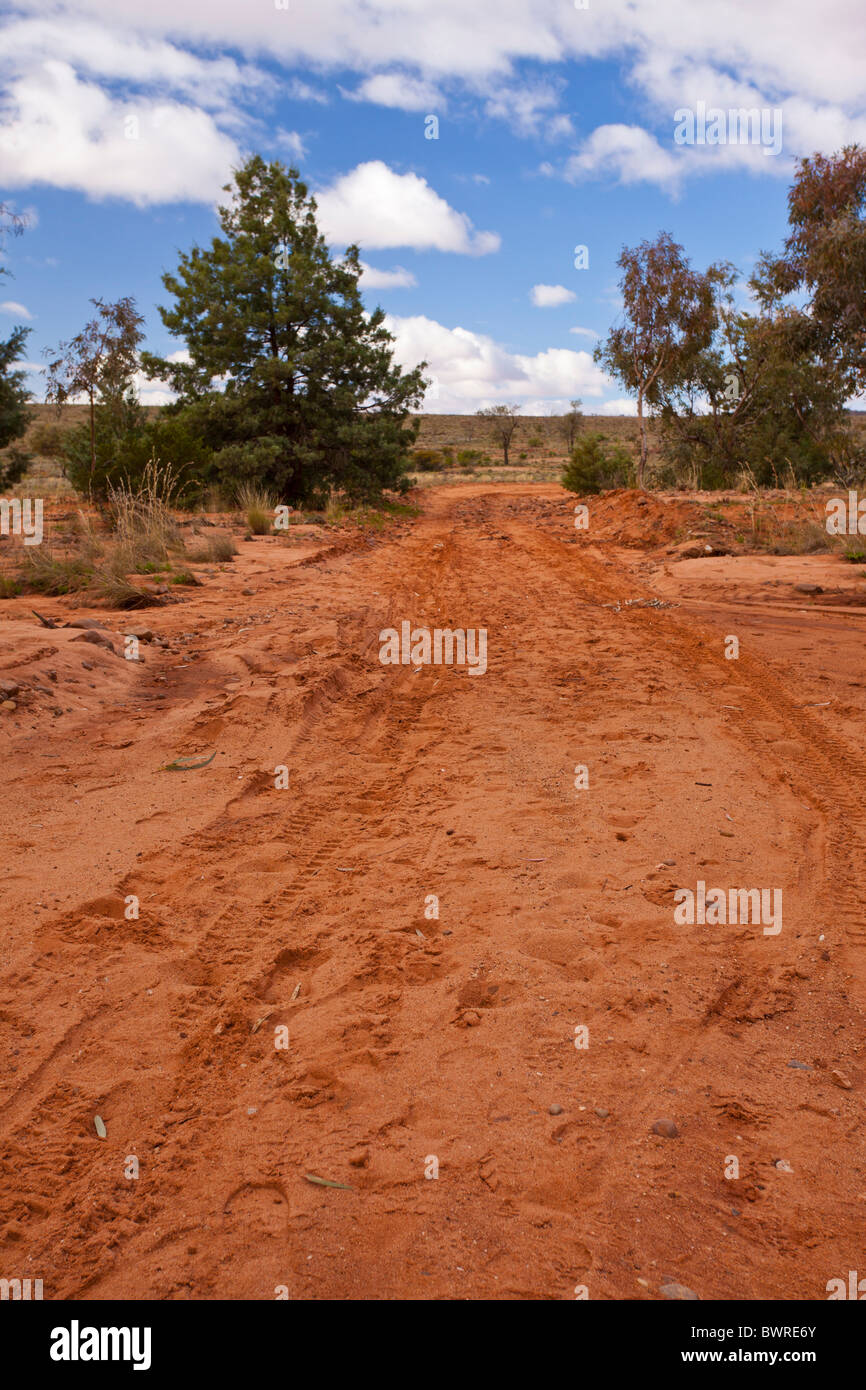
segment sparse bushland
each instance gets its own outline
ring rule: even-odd
[[[151,459],[138,488],[125,483],[108,486],[108,497],[101,514],[101,528],[79,511],[73,534],[64,548],[47,544],[25,549],[17,581],[22,590],[53,595],[88,591],[112,607],[124,609],[141,606],[154,601],[153,593],[131,583],[130,575],[163,574],[170,580],[189,571],[176,566],[185,559],[182,533],[172,513],[171,503],[177,499],[178,485],[172,469]]]
[[[800,161],[788,201],[791,231],[779,255],[763,254],[748,282],[757,312],[739,310],[734,299],[740,275],[730,263],[716,263],[703,272],[693,270],[684,252],[665,232],[635,248],[624,248],[619,260],[624,308],[622,319],[595,350],[595,359],[637,396],[641,443],[638,483],[645,482],[648,450],[645,410],[658,420],[663,458],[689,485],[707,488],[729,486],[746,463],[760,485],[769,486],[790,466],[798,482],[815,483],[846,464],[854,442],[844,404],[866,387],[866,149],[850,146],[830,157],[818,155]]]

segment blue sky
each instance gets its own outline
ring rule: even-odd
[[[42,348],[74,335],[91,314],[90,297],[134,296],[146,318],[147,346],[163,354],[183,349],[163,331],[156,305],[166,299],[159,278],[193,242],[207,243],[216,230],[214,207],[233,164],[251,150],[295,164],[319,199],[322,226],[335,249],[357,239],[365,266],[365,299],[384,307],[406,366],[426,357],[434,382],[427,409],[467,411],[502,400],[518,400],[526,411],[555,412],[580,395],[587,410],[630,413],[634,405],[591,361],[592,346],[617,315],[616,260],[621,248],[665,229],[682,242],[696,266],[726,257],[747,274],[759,250],[778,246],[785,232],[787,190],[797,156],[866,140],[862,55],[866,50],[866,11],[859,0],[765,0],[606,0],[494,0],[268,0],[152,0],[146,7],[110,0],[76,0],[75,6],[25,0],[6,9],[0,36],[0,196],[30,216],[25,236],[7,241],[4,260],[15,278],[0,281],[0,333],[20,321],[32,328],[27,358],[38,367]],[[719,143],[676,143],[677,111],[697,111],[700,103],[726,114]],[[736,139],[728,111],[760,109],[780,122],[781,150],[768,154],[766,138]],[[140,382],[144,401],[166,399],[162,386]],[[588,248],[588,269],[573,265],[578,245]]]

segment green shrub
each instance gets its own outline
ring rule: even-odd
[[[576,443],[562,476],[562,486],[578,494],[593,494],[608,489],[633,485],[634,466],[630,455],[622,446],[609,442],[601,433],[583,435]]]
[[[443,454],[439,451],[425,448],[413,449],[411,456],[412,467],[418,471],[427,472],[440,471],[444,465]]]
[[[478,463],[482,460],[482,452],[478,449],[471,448],[459,450],[457,454],[457,464],[464,467],[471,467]]]
[[[245,514],[250,532],[254,535],[267,535],[271,533],[274,519],[275,508],[277,504],[274,495],[266,489],[246,482],[237,491],[238,505]]]

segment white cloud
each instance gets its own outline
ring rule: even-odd
[[[209,202],[234,153],[234,139],[257,129],[265,100],[282,92],[299,100],[328,100],[304,75],[355,73],[359,98],[411,110],[448,101],[467,115],[476,107],[525,135],[570,139],[570,118],[562,109],[564,63],[601,59],[621,65],[620,87],[636,92],[645,124],[601,126],[584,140],[566,171],[567,178],[605,177],[609,169],[625,183],[654,182],[672,191],[686,174],[743,167],[779,178],[794,156],[866,139],[862,58],[866,45],[866,9],[860,0],[762,0],[702,0],[701,6],[659,5],[657,0],[612,0],[578,11],[565,0],[437,0],[435,5],[405,0],[292,0],[284,12],[272,4],[240,5],[234,0],[149,0],[145,6],[119,6],[116,0],[19,0],[4,28],[0,60],[7,139],[32,142],[27,151],[5,148],[0,174],[15,188],[31,180],[81,189],[95,197],[115,195],[141,203],[192,197]],[[768,159],[752,145],[676,148],[672,142],[673,111],[699,99],[716,106],[779,106],[784,112],[784,158]],[[136,108],[145,120],[167,108],[178,140],[152,138],[151,153],[120,158],[111,135],[115,117]],[[58,54],[73,75],[67,121],[56,108]]]
[[[33,319],[33,316],[25,306],[16,301],[10,300],[0,302],[0,313],[8,314],[28,321]]]
[[[609,124],[596,128],[583,144],[579,152],[568,160],[564,175],[572,182],[584,177],[615,174],[621,183],[651,182],[672,188],[676,188],[682,169],[682,160],[661,146],[656,138],[637,125]]]
[[[556,407],[567,408],[569,401],[579,394],[583,399],[602,396],[611,383],[587,352],[553,348],[531,356],[511,353],[490,337],[461,327],[449,328],[425,316],[398,317],[388,315],[385,323],[395,338],[395,357],[404,368],[412,368],[424,359],[429,363],[425,374],[435,382],[434,390],[429,392],[423,408],[434,413],[466,413],[491,404],[513,400],[539,413]]]
[[[602,405],[597,413],[604,415],[615,416],[636,416],[637,412],[637,405],[635,400],[627,398],[620,398],[607,402]]]
[[[380,73],[366,79],[355,92],[342,92],[348,99],[367,102],[411,112],[432,112],[443,109],[445,102],[437,88],[430,83],[407,74],[395,72],[391,73]]]
[[[295,100],[312,102],[323,105],[327,105],[329,100],[327,93],[294,76],[284,87],[285,94]]]
[[[306,159],[307,151],[303,139],[297,132],[279,129],[276,134],[276,143],[294,159],[300,161]]]
[[[509,85],[497,84],[496,89],[487,99],[484,109],[487,116],[505,121],[519,134],[526,136],[544,133],[549,138],[559,138],[573,132],[569,117],[561,113],[554,115],[560,99],[561,82],[537,82]]]
[[[417,285],[417,280],[413,273],[399,266],[390,271],[376,268],[361,262],[362,268],[360,284],[363,289],[411,288]]]
[[[208,112],[167,99],[119,100],[92,83],[81,81],[67,62],[49,61],[13,83],[2,100],[0,131],[0,182],[11,187],[40,183],[84,191],[92,197],[124,196],[139,205],[184,199],[210,201],[218,194],[240,152],[232,139],[221,132]]]
[[[585,327],[576,326],[569,329],[570,333],[580,336],[588,337],[594,339],[598,339],[599,335],[596,331]]]
[[[329,241],[343,246],[355,242],[364,248],[412,247],[419,250],[433,249],[480,256],[499,249],[500,239],[495,233],[475,231],[468,217],[454,209],[429,186],[425,179],[413,173],[397,174],[381,160],[360,164],[316,196],[320,225]]]
[[[574,292],[561,285],[536,284],[530,291],[530,297],[534,307],[556,307],[575,300],[576,296]]]

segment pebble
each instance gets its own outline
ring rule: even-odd
[[[598,1117],[603,1119],[609,1117],[609,1112],[607,1109],[596,1107],[594,1112]]]
[[[241,591],[243,596],[254,596],[256,591],[253,589],[248,588]]]
[[[4,699],[0,704],[0,708],[12,712],[18,707],[15,701],[11,699]]]
[[[787,1065],[790,1068],[798,1069],[806,1071],[812,1071],[811,1067],[799,1061],[791,1059]]]
[[[777,1170],[787,1173],[793,1173],[794,1171],[789,1162],[785,1159],[777,1159],[774,1165]]]
[[[4,679],[0,681],[0,694],[6,699],[10,699],[19,693],[20,687],[19,683],[13,680]]]
[[[673,1281],[662,1285],[659,1291],[663,1298],[670,1300],[687,1301],[700,1301],[698,1294],[686,1286]]]
[[[552,1104],[549,1108],[549,1114],[553,1116],[559,1115],[563,1113],[563,1107],[558,1104]]]
[[[672,1120],[666,1118],[662,1118],[653,1123],[652,1128],[652,1132],[666,1138],[675,1138],[679,1136],[679,1131],[676,1125]]]
[[[831,1077],[834,1083],[843,1089],[849,1090],[852,1089],[852,1082],[838,1069],[831,1070]]]

